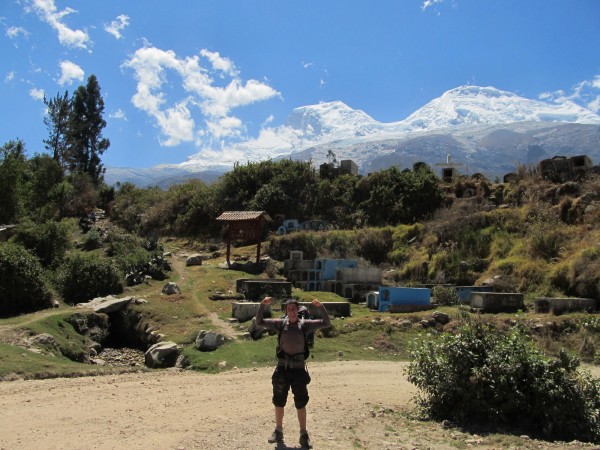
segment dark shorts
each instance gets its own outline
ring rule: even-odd
[[[307,386],[311,380],[309,373],[305,368],[286,368],[281,366],[277,366],[272,376],[273,392],[273,404],[277,407],[285,407],[290,387],[294,396],[294,404],[297,409],[301,409],[305,407],[309,400]]]

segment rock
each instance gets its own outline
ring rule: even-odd
[[[440,323],[443,325],[445,325],[450,322],[450,317],[448,314],[441,312],[437,311],[435,312],[434,312],[432,316],[436,322]]]
[[[195,342],[195,348],[201,351],[213,351],[225,343],[225,337],[221,334],[209,331],[201,330],[198,335]]]
[[[259,327],[256,325],[255,318],[253,318],[250,326],[248,330],[250,335],[251,336],[253,340],[257,340],[261,338],[266,330],[264,327]]]
[[[137,298],[133,300],[134,304],[146,304],[149,302],[145,299],[141,298]]]
[[[412,321],[406,319],[402,321],[398,324],[404,328],[408,328],[412,327]]]
[[[54,353],[60,353],[60,347],[57,342],[55,338],[51,335],[46,333],[41,333],[43,334],[36,335],[30,338],[29,341],[30,344],[37,347],[42,347]]]
[[[430,324],[428,320],[424,319],[419,322],[423,328],[429,328]]]
[[[151,368],[159,368],[174,367],[181,352],[176,343],[169,341],[164,342],[160,342],[153,345],[145,352],[145,365]]]
[[[162,293],[167,295],[180,294],[181,292],[179,287],[176,283],[172,282],[168,282],[162,289]]]
[[[86,303],[80,303],[75,306],[80,307],[85,307],[93,309],[97,313],[110,313],[122,310],[126,308],[133,301],[133,297],[129,296],[130,297],[117,298],[110,295],[109,296],[96,298]]]
[[[186,259],[186,266],[195,266],[202,265],[202,261],[203,261],[202,255],[196,254],[191,256]]]

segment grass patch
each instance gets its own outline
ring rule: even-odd
[[[0,344],[0,381],[10,381],[20,379],[41,379],[61,377],[90,376],[104,374],[110,374],[127,372],[133,370],[126,368],[119,368],[84,364],[75,362],[63,356],[59,356],[51,354],[43,354],[7,344]]]

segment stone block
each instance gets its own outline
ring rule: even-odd
[[[522,293],[478,292],[472,292],[470,306],[473,308],[478,309],[485,313],[502,313],[500,312],[511,313],[516,312],[519,310],[525,310]]]

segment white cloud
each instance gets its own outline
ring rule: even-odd
[[[6,29],[6,36],[10,38],[11,39],[15,39],[19,37],[21,35],[25,37],[29,37],[29,32],[25,29],[22,27],[18,27],[12,26]]]
[[[443,0],[425,0],[422,5],[421,8],[422,11],[424,11],[429,8],[436,4],[439,4],[443,2]]]
[[[241,134],[241,129],[244,127],[240,119],[233,117],[226,117],[213,121],[207,121],[207,127],[210,134],[214,139],[221,139],[225,137],[238,136]]]
[[[273,115],[269,115],[265,120],[261,126],[261,127],[265,127],[270,124],[274,121],[274,117]]]
[[[127,121],[127,118],[125,114],[121,109],[118,109],[114,112],[109,114],[108,117],[112,119],[121,120]]]
[[[596,114],[600,114],[600,75],[596,75],[593,80],[585,80],[578,83],[571,88],[570,91],[558,90],[551,92],[546,92],[539,94],[538,98],[550,102],[559,104],[567,102],[573,102],[588,109]]]
[[[185,102],[183,101],[170,108],[167,108],[164,112],[159,111],[156,117],[159,126],[163,132],[168,138],[161,140],[161,145],[168,146],[175,146],[183,142],[188,142],[192,140],[195,123]]]
[[[200,55],[208,59],[211,63],[213,69],[224,72],[224,73],[233,77],[238,75],[237,69],[231,60],[220,56],[219,52],[211,52],[205,49],[200,50]]]
[[[62,61],[60,64],[61,74],[58,82],[60,85],[71,84],[75,81],[82,81],[84,77],[84,73],[83,69],[76,64],[70,61]]]
[[[121,39],[122,37],[121,31],[129,25],[129,16],[125,15],[119,15],[109,24],[104,27],[105,31],[111,34],[117,39]]]
[[[206,136],[210,142],[225,138],[239,136],[244,129],[242,121],[230,114],[233,109],[278,96],[278,92],[266,84],[255,80],[242,81],[239,77],[239,73],[232,61],[223,57],[217,52],[211,52],[205,49],[197,55],[179,58],[173,50],[166,51],[155,47],[144,47],[137,50],[123,66],[132,69],[137,83],[137,90],[132,99],[133,105],[145,112],[154,119],[161,132],[161,144],[169,146],[192,141],[196,124],[190,108],[197,108],[201,115],[200,123],[204,123],[205,129],[196,131],[196,136]],[[184,97],[171,107],[164,89],[166,84],[173,89],[180,82]],[[180,78],[173,81],[168,76],[173,72]],[[221,85],[217,85],[213,77],[217,75],[221,81]],[[204,64],[203,58],[209,64]]]
[[[5,77],[4,82],[7,83],[11,81],[15,78],[17,72],[11,71],[7,73]]]
[[[302,61],[302,63],[301,63],[303,67],[303,68],[307,69],[315,65],[314,64],[313,62],[306,62]]]
[[[86,31],[78,29],[72,29],[63,23],[63,19],[68,15],[77,11],[69,7],[61,11],[57,10],[54,0],[33,0],[31,9],[36,12],[39,18],[47,23],[57,32],[59,41],[63,45],[72,48],[88,49],[88,45],[90,45],[91,41]]]
[[[29,92],[29,94],[34,100],[43,101],[45,93],[43,89],[32,88]]]

